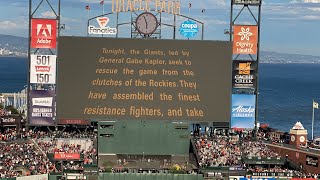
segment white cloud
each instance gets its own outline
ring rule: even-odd
[[[10,21],[0,21],[0,30],[11,30],[21,28],[19,25],[14,22]]]
[[[320,0],[304,0],[304,3],[320,3]]]
[[[45,18],[56,18],[56,14],[52,11],[46,11],[42,13],[41,12],[41,16]]]
[[[320,3],[320,0],[292,0],[288,3]]]
[[[320,16],[312,15],[305,15],[304,17],[303,15],[301,19],[306,20],[320,20]]]
[[[320,12],[320,7],[309,7],[311,8],[306,8],[309,10],[318,12],[319,10]]]
[[[102,1],[100,0],[81,0],[81,2],[88,3],[99,3]],[[104,0],[104,3],[106,4],[110,4],[113,2],[110,0]]]

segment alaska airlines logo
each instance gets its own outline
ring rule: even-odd
[[[251,106],[238,106],[234,108],[232,108],[232,117],[254,117],[255,108]]]
[[[237,106],[237,107],[232,109],[232,112],[241,113],[253,113],[255,110],[256,109],[251,106],[247,107],[247,108],[244,106]]]
[[[52,35],[52,25],[50,24],[37,24],[37,36],[41,35],[47,37],[51,37]]]
[[[249,41],[250,40],[250,36],[251,36],[254,34],[250,32],[250,27],[244,28],[243,26],[241,29],[241,32],[238,33],[239,36],[241,36],[241,40],[245,40]]]

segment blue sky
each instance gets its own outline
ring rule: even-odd
[[[264,0],[262,8],[261,31],[261,50],[268,51],[316,55],[320,55],[320,35],[319,31],[320,25],[320,0]],[[208,40],[229,40],[228,36],[224,34],[224,29],[229,28],[230,14],[230,0],[181,0],[181,14],[185,15],[189,15],[188,8],[188,3],[192,2],[192,7],[190,11],[190,16],[204,22],[206,27],[205,30],[204,38]],[[62,35],[86,36],[86,26],[88,15],[85,9],[85,5],[89,4],[91,6],[90,17],[96,16],[102,14],[102,8],[99,4],[100,0],[61,0],[61,23],[66,24],[66,29],[62,31]],[[0,0],[0,34],[14,35],[28,37],[28,10],[29,0]],[[47,5],[40,8],[34,17],[52,17],[52,13]],[[239,23],[244,22],[252,22],[252,19],[247,16],[247,10],[240,19]],[[105,0],[105,12],[111,12],[111,0]],[[123,15],[122,19],[129,19],[131,15],[127,13]],[[41,0],[33,0],[35,7]],[[56,7],[55,0],[48,0]],[[171,21],[168,15],[164,20]],[[201,9],[207,9],[203,15]],[[112,26],[112,21],[109,25]],[[254,13],[256,12],[253,8]],[[125,28],[130,29],[130,27]]]

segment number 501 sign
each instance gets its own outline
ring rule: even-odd
[[[56,55],[31,55],[30,72],[30,83],[47,84],[55,84],[56,82]]]

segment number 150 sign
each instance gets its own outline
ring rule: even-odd
[[[45,84],[55,84],[56,82],[56,55],[31,55],[30,74],[30,83]]]

